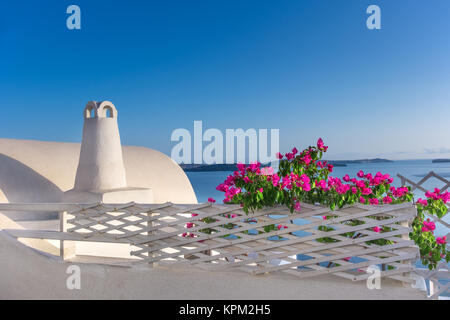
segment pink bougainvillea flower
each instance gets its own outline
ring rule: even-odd
[[[283,156],[279,151],[276,155],[277,159],[281,160],[282,158],[283,160]]]
[[[286,153],[285,155],[287,159],[288,160],[292,160],[294,158],[294,154],[292,153]]]
[[[309,154],[305,155],[302,159],[301,157],[302,161],[306,164],[305,165],[309,166],[312,162],[312,159],[310,155]]]
[[[193,217],[195,217],[199,215],[194,213],[190,215]]]
[[[295,155],[298,153],[297,147],[296,149],[295,146],[292,150],[292,154]]]
[[[365,174],[364,173],[361,169],[357,174],[357,175],[359,178],[363,178]]]
[[[436,227],[434,222],[430,221],[430,219],[425,220],[427,221],[423,221],[423,227],[421,228],[422,232],[432,232],[434,231]]]
[[[348,261],[352,258],[348,257],[345,257],[347,258],[344,258],[341,260]]]
[[[409,192],[409,189],[406,187],[398,187],[400,188],[391,187],[391,192],[393,193],[394,197],[399,198],[403,197],[403,196]]]
[[[444,237],[440,237],[436,238],[436,243],[442,245],[442,244],[446,244],[446,236],[442,236]]]
[[[322,189],[323,190],[328,191],[327,184],[328,183],[324,180],[321,180],[317,182],[316,180],[316,186]]]
[[[371,205],[377,205],[379,204],[379,200],[376,198],[373,198],[369,199],[370,206]]]
[[[420,198],[417,200],[417,203],[423,205],[423,206],[427,206],[428,204],[428,200],[427,200]]]
[[[343,179],[345,182],[349,182],[350,181],[350,177],[347,173],[343,178]]]
[[[259,173],[260,172],[260,168],[261,164],[260,162],[252,162],[247,169],[248,171],[253,172]]]
[[[274,173],[274,169],[271,167],[263,167],[261,170],[261,174],[266,176],[273,175]]]
[[[450,202],[450,193],[448,192],[444,192],[446,193],[442,194],[439,196],[442,201],[446,204],[446,203]]]
[[[328,146],[325,146],[322,138],[319,138],[317,142],[317,148],[322,151],[326,152],[328,148]]]
[[[373,231],[378,233],[382,230],[377,226],[373,228]]]
[[[383,198],[383,203],[385,204],[389,204],[393,202],[393,199],[389,196],[387,196]]]
[[[300,201],[299,203],[298,201],[294,204],[294,208],[296,211],[300,211],[301,209]]]
[[[277,175],[279,174],[274,174],[272,177],[272,183],[274,187],[277,187],[279,183],[280,179],[281,178]]]
[[[188,222],[186,225],[186,228],[191,228],[195,225],[191,222]]]
[[[241,171],[245,171],[246,169],[246,165],[241,163],[238,163],[237,166],[238,170]]]
[[[359,200],[361,204],[365,204],[366,202],[365,198],[361,196]]]
[[[357,182],[355,183],[358,188],[362,189],[366,187],[366,185],[364,181],[360,180],[359,181],[355,181]]]
[[[322,216],[322,218],[323,220],[327,220],[327,216]]]
[[[210,197],[209,199],[208,197],[208,202],[213,203],[217,202],[216,201],[216,200]]]

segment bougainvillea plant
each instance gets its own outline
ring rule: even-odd
[[[263,167],[257,162],[249,165],[237,164],[237,170],[216,188],[225,193],[224,203],[240,204],[247,214],[256,210],[276,205],[285,205],[292,212],[301,210],[301,203],[319,204],[329,206],[331,210],[358,203],[369,205],[396,204],[414,201],[414,196],[409,187],[396,187],[392,185],[393,179],[390,175],[380,173],[372,174],[359,171],[354,179],[346,174],[342,179],[330,176],[334,166],[321,159],[328,148],[320,138],[315,146],[311,146],[300,152],[295,148],[290,152],[284,155],[278,153],[279,169],[275,174],[273,167]],[[427,192],[427,200],[419,199],[417,203],[418,214],[413,223],[413,230],[410,235],[420,249],[422,263],[431,269],[435,268],[438,262],[444,259],[448,262],[450,258],[450,254],[446,247],[447,237],[435,237],[433,231],[435,227],[433,222],[425,219],[425,213],[441,218],[449,211],[446,205],[450,200],[449,192],[442,193],[437,189],[433,192]],[[382,245],[392,243],[388,240],[380,239],[367,242]],[[376,227],[372,230],[380,233],[391,231],[388,227]],[[364,224],[359,220],[351,220],[345,223],[352,225]],[[327,226],[321,226],[321,231],[331,231],[335,229]],[[320,238],[320,242],[334,242],[333,238]],[[276,228],[285,228],[282,226],[270,226],[266,232]],[[344,235],[353,238],[359,235],[350,233]],[[324,219],[333,218],[324,215]],[[377,219],[381,217],[371,217]]]

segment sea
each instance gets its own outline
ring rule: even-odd
[[[397,175],[399,174],[414,182],[418,182],[431,171],[450,181],[450,163],[433,163],[432,160],[397,160],[399,161],[372,163],[352,163],[342,167],[335,167],[333,171],[332,176],[341,178],[347,174],[351,177],[356,177],[357,171],[362,170],[366,173],[376,174],[378,172],[390,174],[394,179],[393,185],[400,186],[401,180]],[[186,172],[187,175],[193,187],[199,202],[206,202],[209,197],[216,199],[218,203],[223,201],[224,194],[216,190],[216,186],[223,182],[232,172],[222,171],[213,171],[209,172]],[[425,189],[430,190],[437,188],[443,188],[445,183],[435,178],[432,178],[422,185]],[[437,224],[435,234],[439,236],[447,234],[450,230],[441,224]],[[415,195],[416,199],[424,196],[423,192],[416,190]],[[450,213],[442,219],[446,222],[450,224]],[[418,260],[415,266],[424,268]]]

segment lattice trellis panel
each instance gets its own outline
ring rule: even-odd
[[[246,215],[239,206],[202,204],[196,205],[150,204],[146,205],[133,203],[122,205],[107,205],[101,204],[86,206],[68,213],[69,233],[81,236],[87,241],[130,243],[131,254],[140,258],[140,263],[177,264],[195,266],[209,270],[241,269],[253,274],[259,274],[280,271],[300,277],[309,277],[329,273],[356,281],[365,279],[371,275],[364,270],[370,265],[379,265],[382,269],[381,275],[404,281],[412,281],[403,275],[413,269],[411,262],[418,258],[418,250],[407,236],[410,230],[408,226],[416,214],[413,204],[373,206],[353,206],[334,211],[320,206],[303,204],[300,212],[289,213],[285,207],[268,208]]]
[[[448,297],[450,294],[450,272],[449,264],[441,260],[436,269],[431,271],[427,269],[416,269],[416,272],[424,277],[425,279],[430,281],[430,299],[438,299],[440,295],[445,295]],[[411,180],[400,174],[397,175],[401,180],[402,185],[409,185],[413,191],[419,190],[425,193],[427,190],[425,187],[426,183],[430,181],[436,180],[440,182],[441,186],[439,187],[441,192],[449,191],[450,185],[450,180],[447,179],[439,175],[432,171],[431,171],[417,182]],[[443,232],[438,236],[445,236],[450,239],[450,223],[443,218],[441,219],[433,215],[431,215],[425,212],[426,216],[431,219],[442,228]],[[450,250],[450,243],[446,243],[447,250]],[[449,207],[450,203],[446,205]]]
[[[425,193],[428,190],[424,186],[426,182],[434,179],[444,184],[440,187],[440,191],[443,192],[447,191],[450,187],[450,181],[445,178],[440,176],[432,171],[431,171],[426,175],[417,183],[399,174],[397,175],[401,180],[402,185],[407,185],[411,186],[411,191],[419,190]],[[431,219],[436,223],[441,225],[446,232],[446,234],[442,234],[439,236],[445,236],[450,239],[450,223],[433,215],[431,215],[426,212],[425,211],[425,215]],[[447,244],[447,246],[450,250],[450,244]],[[450,204],[447,204],[447,207],[450,207]]]

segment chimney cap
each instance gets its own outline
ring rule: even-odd
[[[116,108],[112,102],[106,100],[104,101],[90,101],[87,103],[83,113],[83,115],[85,119],[92,118],[117,118],[117,113],[118,113]]]

